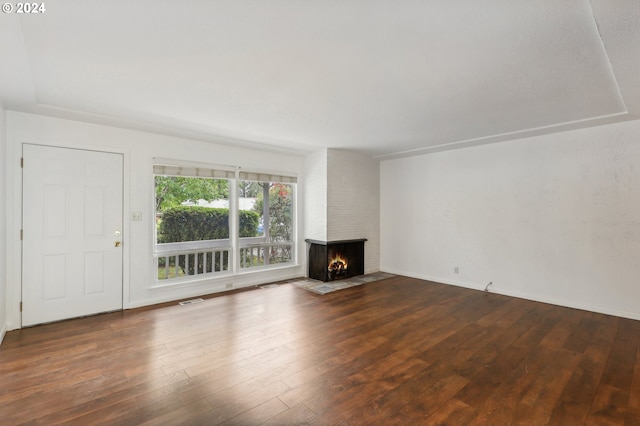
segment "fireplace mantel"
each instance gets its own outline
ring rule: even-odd
[[[360,242],[365,242],[369,240],[365,239],[356,239],[342,240],[326,241],[310,239],[306,239],[304,240],[308,243],[322,245],[340,244],[344,244]]]

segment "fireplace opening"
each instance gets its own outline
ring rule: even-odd
[[[343,258],[340,254],[338,254],[330,259],[328,267],[328,276],[329,280],[338,279],[343,276],[347,274],[348,270],[348,264],[347,260]]]
[[[364,243],[367,239],[332,241],[330,242],[306,239],[309,245],[308,268],[308,277],[325,282],[343,279],[364,274]]]

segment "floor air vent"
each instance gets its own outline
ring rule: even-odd
[[[198,299],[193,299],[179,302],[179,305],[188,305],[202,302],[205,300],[201,298],[196,298]]]

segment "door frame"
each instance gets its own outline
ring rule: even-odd
[[[23,214],[23,189],[21,160],[23,152],[23,145],[27,144],[119,154],[123,155],[123,186],[122,190],[123,200],[122,290],[122,303],[123,309],[129,308],[130,280],[130,253],[129,249],[130,233],[130,150],[121,148],[87,144],[76,142],[64,142],[23,137],[12,140],[8,136],[7,153],[7,264],[7,297],[6,301],[7,323],[7,331],[22,328],[22,317],[20,309],[22,294],[22,242],[20,236]]]

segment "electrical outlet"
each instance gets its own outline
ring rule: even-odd
[[[459,274],[459,267],[457,266],[455,267],[454,268],[454,272],[455,274]]]
[[[140,212],[133,212],[132,215],[132,220],[135,221],[142,221],[142,213]]]

